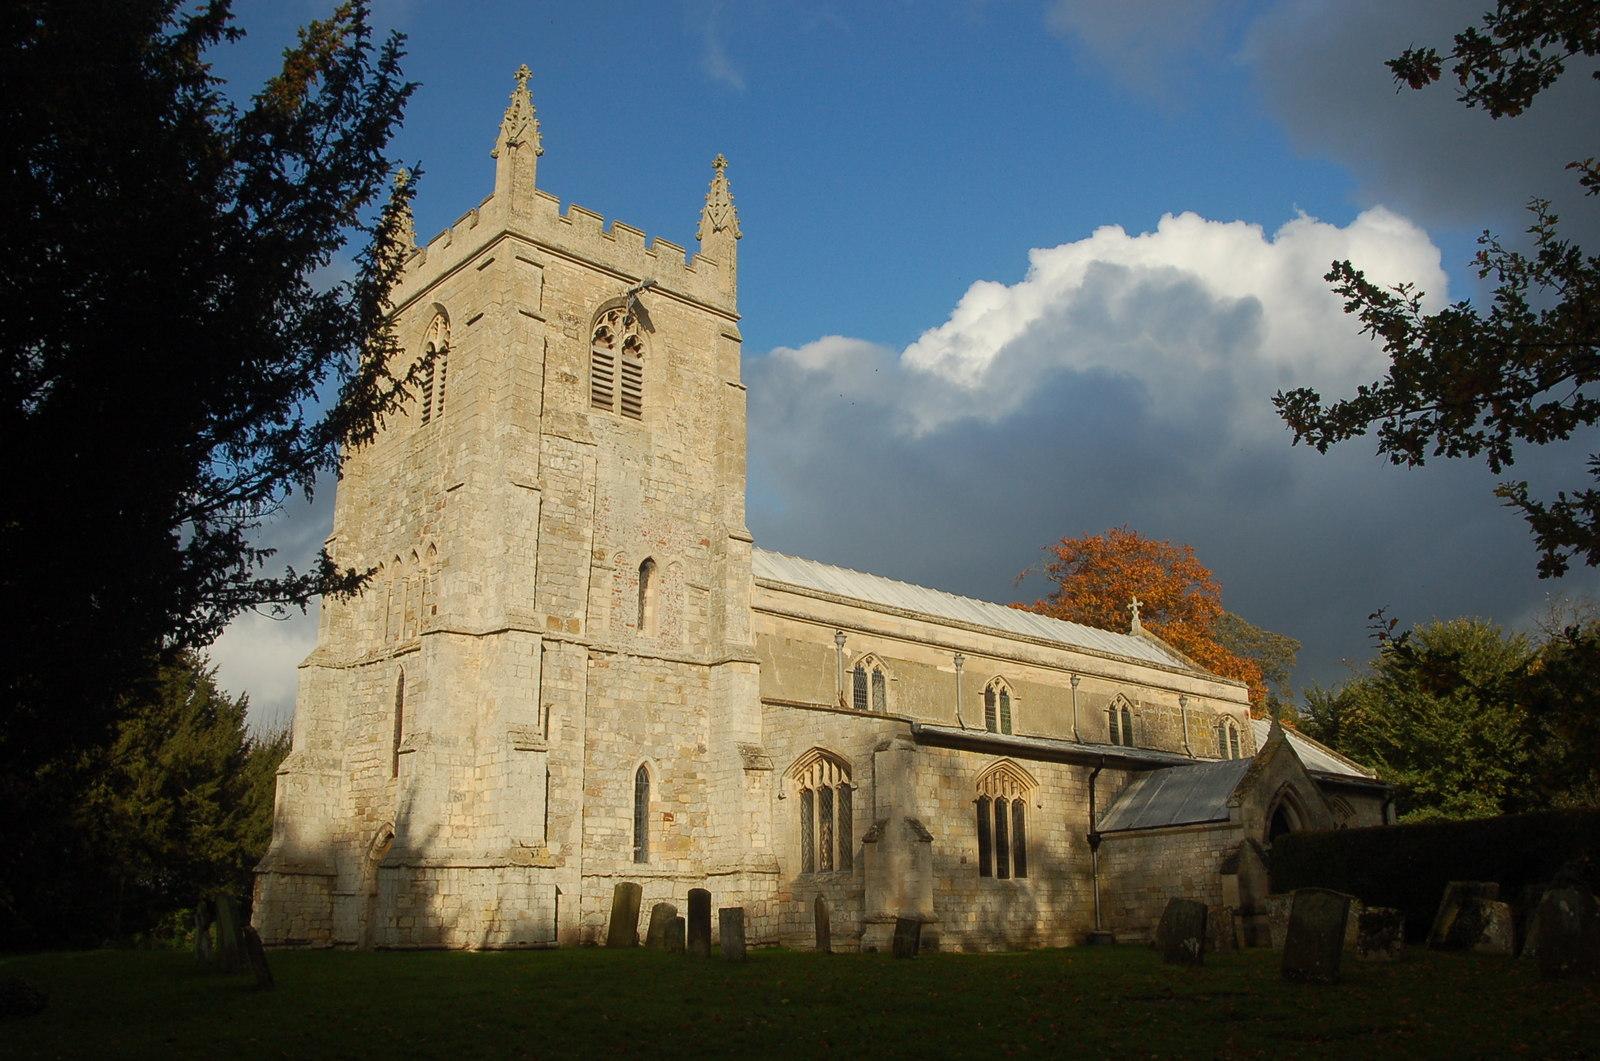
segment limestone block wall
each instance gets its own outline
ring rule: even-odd
[[[1105,834],[1100,852],[1102,910],[1107,926],[1124,939],[1150,939],[1169,898],[1191,898],[1216,906],[1222,902],[1220,867],[1223,860],[1244,839],[1244,830],[1235,822]]]

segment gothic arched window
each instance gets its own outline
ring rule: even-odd
[[[591,407],[609,412],[620,411],[622,415],[634,419],[642,419],[644,366],[644,348],[637,316],[622,306],[605,311],[597,320],[592,333],[590,371]]]
[[[799,830],[802,873],[849,871],[853,869],[853,793],[848,766],[842,759],[819,749],[814,749],[799,760],[790,773],[790,780],[798,788]]]
[[[656,583],[656,562],[651,558],[646,558],[639,567],[638,580],[638,603],[636,629],[639,634],[649,636],[654,634],[657,590]]]
[[[875,656],[867,655],[857,662],[852,672],[852,705],[855,710],[887,713],[887,695],[886,674],[882,664]]]
[[[1241,757],[1242,753],[1239,729],[1233,720],[1224,718],[1219,724],[1217,730],[1219,758],[1226,759],[1237,759]]]
[[[648,767],[642,763],[636,770],[634,782],[633,833],[633,863],[646,863],[649,859],[649,831],[650,777]]]
[[[434,419],[442,418],[445,411],[446,388],[448,371],[449,325],[447,317],[441,311],[435,317],[429,328],[424,341],[424,349],[431,362],[423,373],[421,407],[421,422],[425,425]]]
[[[1012,696],[1008,686],[1002,678],[996,678],[985,688],[984,697],[985,727],[991,732],[1012,734]]]
[[[1134,746],[1133,718],[1131,707],[1125,698],[1119,693],[1108,707],[1108,726],[1109,740],[1110,744],[1130,747]]]
[[[1026,808],[1038,785],[1034,779],[1014,763],[1004,760],[989,768],[978,780],[976,802],[979,876],[1022,879],[1028,876],[1027,851]]]

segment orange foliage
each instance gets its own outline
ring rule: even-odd
[[[1246,682],[1252,708],[1259,712],[1266,702],[1266,689],[1259,664],[1229,651],[1214,639],[1211,627],[1222,613],[1221,588],[1211,571],[1198,561],[1191,546],[1146,538],[1126,525],[1097,535],[1063,539],[1045,549],[1046,556],[1037,569],[1058,586],[1050,595],[1031,604],[1017,603],[1014,607],[1103,629],[1127,631],[1131,623],[1130,603],[1136,595],[1141,603],[1140,616],[1143,627],[1177,649],[1207,671]]]

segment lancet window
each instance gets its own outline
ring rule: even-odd
[[[820,750],[814,750],[802,758],[790,775],[797,790],[802,873],[819,873],[853,870],[853,792],[848,765],[842,759]]]
[[[642,763],[636,770],[634,782],[633,829],[633,863],[645,863],[649,861],[649,814],[651,781],[648,767]]]
[[[1232,719],[1225,718],[1219,724],[1217,728],[1218,750],[1219,758],[1226,759],[1239,759],[1242,755],[1240,732],[1238,726]]]
[[[644,374],[644,347],[637,316],[623,307],[617,307],[602,314],[596,322],[591,339],[590,382],[592,408],[618,413],[632,419],[642,419]]]
[[[1131,707],[1125,698],[1118,694],[1108,707],[1108,724],[1109,740],[1111,744],[1130,747],[1134,746],[1134,736],[1133,715]]]
[[[652,636],[656,633],[657,565],[653,558],[646,558],[639,567],[638,580],[638,593],[636,630],[640,635]]]
[[[448,376],[449,326],[448,319],[442,312],[436,315],[428,330],[424,342],[424,349],[430,361],[423,374],[421,404],[421,423],[425,425],[444,416],[446,404],[446,389]]]
[[[1003,879],[1028,877],[1026,810],[1037,786],[1033,778],[1013,763],[1004,761],[990,768],[978,779],[975,802],[979,876]]]
[[[875,656],[867,655],[857,662],[852,672],[852,705],[856,711],[888,712],[887,695],[887,676],[882,664]]]
[[[1002,678],[994,678],[984,690],[984,702],[985,724],[987,731],[1006,734],[1012,733],[1012,695],[1009,687]]]

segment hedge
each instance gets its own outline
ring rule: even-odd
[[[1394,907],[1404,911],[1408,939],[1425,938],[1446,884],[1454,880],[1497,881],[1504,900],[1522,905],[1522,889],[1548,883],[1568,865],[1579,870],[1592,888],[1600,889],[1600,810],[1542,812],[1466,821],[1444,821],[1278,836],[1269,855],[1273,891],[1282,893],[1303,887],[1326,887],[1352,894],[1368,905]]]

